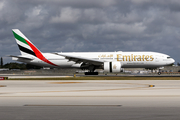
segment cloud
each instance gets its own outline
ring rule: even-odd
[[[42,52],[74,51],[78,52],[83,51],[145,51],[153,51],[168,54],[179,61],[180,59],[178,52],[180,48],[179,44],[180,40],[180,23],[179,25],[180,17],[180,0],[159,0],[155,1],[149,0],[93,0],[89,1],[81,0],[32,0],[28,1],[16,0],[0,0],[0,34],[1,38],[0,43],[0,52],[1,56],[19,54],[19,51],[14,39],[11,29],[15,28],[20,29]],[[10,59],[6,58],[9,63]]]
[[[52,18],[50,21],[52,23],[66,23],[64,24],[68,23],[72,23],[72,24],[77,22],[78,20],[79,18],[80,20],[81,15],[81,11],[78,9],[73,9],[69,7],[65,8],[62,8],[60,15],[53,17]]]

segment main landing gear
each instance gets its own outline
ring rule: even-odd
[[[88,67],[89,71],[90,72],[85,72],[85,75],[98,75],[98,72],[94,72],[96,68],[96,67],[92,65]]]
[[[98,72],[85,72],[85,75],[98,75]]]

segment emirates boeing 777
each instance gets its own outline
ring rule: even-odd
[[[120,51],[116,52],[65,52],[45,53],[41,52],[30,40],[17,29],[12,29],[13,33],[18,46],[20,50],[21,55],[11,55],[12,59],[18,61],[45,67],[58,68],[72,68],[70,67],[90,70],[84,74],[88,75],[93,74],[99,74],[94,70],[99,69],[103,69],[105,73],[106,72],[117,73],[121,72],[121,68],[141,68],[154,69],[172,64],[176,61],[168,55],[160,53],[154,52],[124,52]]]

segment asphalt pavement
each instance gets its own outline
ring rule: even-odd
[[[44,80],[29,80],[25,81],[21,80],[5,80],[0,82],[0,115],[2,120],[58,120],[97,120],[101,119],[106,120],[117,120],[121,119],[132,120],[151,120],[153,119],[160,120],[179,119],[180,117],[179,110],[180,112],[180,81],[178,80],[69,80],[65,81],[61,80],[60,81]]]

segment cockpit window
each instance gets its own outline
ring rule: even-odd
[[[167,59],[170,59],[172,57],[167,57]]]

